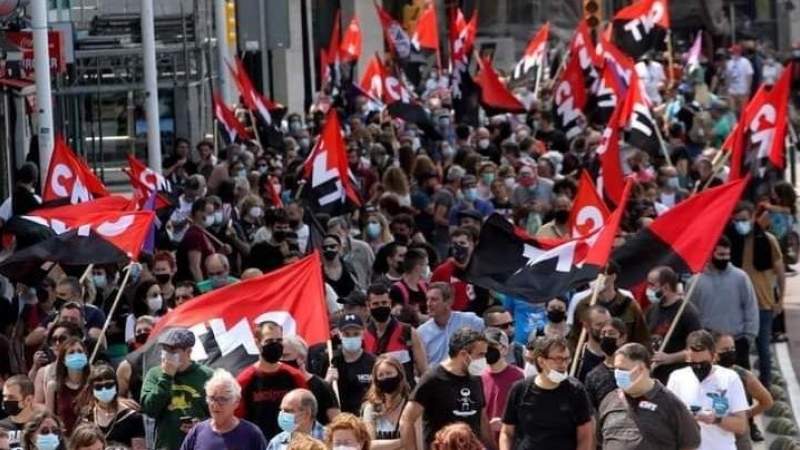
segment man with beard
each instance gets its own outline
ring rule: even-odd
[[[583,325],[588,330],[586,344],[584,348],[576,348],[576,357],[580,358],[579,363],[579,368],[577,372],[577,377],[582,383],[585,379],[587,374],[596,367],[604,362],[606,355],[601,345],[602,336],[601,338],[602,329],[611,322],[612,317],[608,310],[604,307],[599,305],[595,305],[590,307],[585,319]]]
[[[273,436],[281,432],[278,423],[278,416],[282,399],[286,394],[295,389],[302,388],[307,388],[307,383],[302,373],[297,369],[287,364],[281,362],[284,350],[283,345],[283,328],[275,322],[268,321],[258,325],[257,330],[259,346],[261,350],[259,360],[238,374],[237,379],[242,388],[242,398],[236,410],[236,416],[250,421],[259,426],[265,436]]]
[[[489,296],[483,289],[477,288],[463,279],[465,271],[470,261],[478,236],[474,228],[461,227],[451,233],[451,245],[448,259],[436,268],[431,277],[430,282],[443,282],[451,285],[454,292],[454,300],[452,308],[455,311],[472,311],[481,316],[489,304]]]
[[[555,239],[563,239],[569,237],[569,231],[568,224],[570,213],[572,206],[572,201],[565,195],[558,195],[554,201],[553,205],[553,209],[551,214],[552,220],[544,224],[536,233],[536,237]]]
[[[387,286],[377,283],[371,285],[367,292],[367,305],[369,309],[371,318],[363,335],[364,350],[377,356],[386,355],[391,356],[403,365],[406,373],[406,379],[414,387],[415,373],[420,376],[427,370],[427,358],[424,346],[416,329],[405,323],[400,322],[391,315],[392,304]]]
[[[265,273],[272,271],[281,267],[285,258],[292,249],[289,237],[294,237],[295,242],[297,237],[296,233],[292,232],[287,216],[284,210],[275,210],[270,213],[266,220],[271,222],[271,237],[266,241],[258,242],[252,246],[250,254],[246,262],[245,267],[252,268],[257,268]]]

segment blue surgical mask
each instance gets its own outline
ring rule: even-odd
[[[60,440],[58,435],[50,433],[46,434],[41,434],[36,437],[36,446],[37,450],[56,450],[60,444]]]
[[[464,199],[471,202],[474,201],[478,198],[478,195],[477,188],[469,188],[464,191]]]
[[[227,281],[227,277],[223,275],[216,275],[208,277],[211,283],[211,284],[214,288],[218,288],[226,285]]]
[[[343,351],[344,350],[350,353],[354,353],[360,350],[362,346],[362,336],[357,336],[355,337],[341,337]]]
[[[487,186],[491,185],[495,178],[495,174],[490,172],[488,173],[484,173],[482,176],[483,184]]]
[[[366,229],[366,233],[368,237],[372,238],[376,238],[380,235],[381,231],[381,227],[380,223],[376,223],[372,222],[374,223],[368,223]]]
[[[676,190],[680,188],[680,184],[679,179],[678,177],[670,177],[667,181],[667,186],[672,189]]]
[[[284,432],[291,433],[296,429],[295,414],[282,411],[280,411],[278,417],[278,425]]]
[[[750,221],[744,220],[737,220],[734,222],[734,226],[738,234],[745,236],[749,234],[752,230],[752,225]]]
[[[614,375],[617,386],[624,391],[628,390],[633,386],[632,373],[634,371],[628,371],[617,369],[614,370]]]
[[[94,284],[97,289],[105,289],[107,286],[107,279],[105,275],[93,275],[92,278]]]
[[[116,397],[117,393],[116,387],[110,387],[103,389],[94,389],[93,394],[96,400],[102,403],[109,403]]]
[[[235,175],[239,178],[247,178],[247,171],[246,169],[242,169],[237,171],[237,175]]]
[[[73,353],[66,356],[64,360],[64,364],[68,370],[73,371],[81,371],[87,366],[88,362],[87,355],[84,353]]]

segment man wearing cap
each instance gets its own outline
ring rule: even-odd
[[[494,209],[493,205],[489,202],[480,199],[478,194],[477,179],[474,175],[465,175],[461,181],[461,191],[463,195],[450,210],[449,215],[449,223],[452,230],[459,225],[459,213],[463,211],[474,211],[479,214],[472,214],[476,218],[480,217],[480,220],[491,215]]]
[[[204,385],[212,377],[212,370],[208,367],[192,361],[190,356],[195,342],[195,335],[186,328],[171,328],[161,334],[157,341],[162,347],[160,366],[151,368],[146,374],[142,389],[141,402],[141,411],[156,421],[155,440],[155,447],[161,449],[178,450],[187,433],[196,423],[209,417],[205,396]]]
[[[526,377],[523,370],[516,366],[509,364],[506,358],[510,351],[509,339],[503,330],[496,328],[488,328],[484,333],[488,343],[486,358],[487,367],[481,372],[481,377],[486,405],[486,411],[495,441],[499,441],[499,434],[502,423],[502,417],[506,407],[508,395],[512,386],[518,381]]]
[[[727,86],[727,93],[733,110],[738,112],[750,95],[754,71],[752,64],[748,59],[742,57],[742,49],[741,45],[733,45],[730,49],[731,58],[726,62],[724,74]]]
[[[363,350],[363,341],[364,325],[362,320],[357,314],[344,314],[340,320],[338,326],[341,343],[341,350],[335,350],[332,358],[323,360],[321,368],[327,382],[337,384],[342,411],[359,415],[363,399],[372,382],[372,369],[377,357]]]

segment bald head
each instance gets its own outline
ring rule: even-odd
[[[206,271],[209,276],[213,275],[217,275],[223,273],[228,274],[230,266],[228,260],[226,256],[221,254],[212,254],[207,257],[205,261],[205,265]]]
[[[306,389],[294,389],[285,395],[281,401],[280,410],[294,415],[298,430],[310,430],[312,428],[317,412],[317,402],[312,392]]]

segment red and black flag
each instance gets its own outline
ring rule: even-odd
[[[389,45],[389,47],[399,61],[403,61],[408,60],[411,56],[413,43],[410,37],[401,24],[388,13],[375,1],[374,5],[383,30],[384,35]]]
[[[481,105],[484,109],[488,117],[494,116],[506,113],[517,114],[525,113],[525,107],[500,81],[497,75],[493,69],[490,61],[479,57],[478,60],[479,71],[475,79],[476,83],[480,88],[480,95]]]
[[[589,236],[604,226],[608,218],[611,214],[591,178],[589,174],[585,170],[581,172],[577,193],[571,210],[568,224],[571,238],[579,238]]]
[[[553,105],[556,128],[563,130],[566,135],[567,139],[573,139],[583,131],[585,124],[584,110],[587,106],[589,95],[587,90],[584,72],[581,68],[579,52],[571,52],[569,60],[560,78],[555,86],[553,96],[554,101]]]
[[[592,95],[592,102],[593,106],[591,114],[593,123],[599,123],[608,125],[611,118],[617,106],[626,97],[622,95],[623,89],[620,85],[620,81],[617,77],[614,71],[612,64],[607,63],[601,72],[602,74],[596,90]]]
[[[417,101],[413,94],[413,91],[407,88],[401,76],[389,72],[376,57],[377,63],[374,78],[378,73],[382,78],[382,86],[381,90],[383,103],[387,105],[387,111],[392,117],[400,119],[406,122],[415,123],[430,139],[439,140],[442,138],[440,134],[431,120],[427,112]],[[371,86],[375,81],[370,81]]]
[[[132,356],[136,363],[133,367],[146,369],[160,363],[160,346],[156,345],[159,335],[174,327],[188,328],[196,335],[196,342],[191,355],[192,359],[212,367],[223,367],[235,374],[258,360],[260,349],[253,333],[255,326],[269,320],[283,326],[284,336],[301,336],[310,345],[326,342],[330,337],[324,287],[319,256],[315,253],[297,262],[259,277],[239,282],[207,293],[177,307],[159,320],[146,345]]]
[[[53,150],[43,191],[43,199],[44,203],[61,202],[75,204],[89,201],[96,198],[108,196],[109,193],[104,185],[82,159],[76,156],[60,136],[56,136]]]
[[[651,158],[655,158],[662,154],[662,147],[661,140],[659,136],[658,125],[651,112],[649,102],[642,91],[642,86],[636,74],[631,77],[631,84],[624,102],[622,114],[620,118],[621,125],[626,127],[627,131],[626,141],[631,145],[647,152]]]
[[[469,70],[469,65],[475,41],[477,25],[477,11],[473,13],[473,17],[467,23],[461,10],[456,7],[450,18],[450,25],[449,42],[452,72],[451,77],[451,93],[456,122],[475,127],[480,126],[479,119],[481,94],[479,86],[475,82]]]
[[[132,154],[128,152],[127,157],[131,176],[139,181],[150,191],[156,190],[166,192],[172,192],[172,187],[168,180],[158,173],[141,162]]]
[[[597,185],[598,191],[603,197],[606,202],[612,205],[617,205],[621,202],[624,185],[624,174],[621,163],[620,140],[619,129],[620,131],[619,118],[622,113],[622,105],[618,105],[603,133],[601,141],[597,148],[597,152],[600,162],[600,172],[597,181]]]
[[[219,91],[213,92],[213,103],[215,118],[224,131],[223,135],[226,142],[230,144],[240,141],[250,141],[250,135],[244,126],[236,117],[234,113],[224,102]]]
[[[538,32],[532,37],[525,50],[521,59],[516,65],[511,77],[512,83],[517,83],[522,81],[541,80],[541,74],[547,63],[547,47],[550,31],[550,22],[546,22]]]
[[[617,285],[624,288],[636,286],[645,281],[649,271],[656,267],[664,265],[672,267],[677,273],[696,273],[703,270],[719,238],[729,221],[734,207],[740,199],[749,179],[749,177],[706,190],[692,196],[661,215],[649,226],[628,239],[625,244],[614,251],[612,257],[622,268],[617,277]]]
[[[237,57],[235,61],[236,67],[228,66],[234,78],[246,108],[252,112],[255,120],[253,127],[255,131],[259,136],[263,145],[278,149],[284,148],[283,137],[278,127],[287,109],[282,105],[269,100],[256,90],[242,61]]]
[[[624,97],[631,82],[632,75],[636,73],[634,61],[610,41],[605,36],[601,35],[598,40],[596,50],[599,60],[600,67],[605,69],[610,67],[612,73],[616,78],[621,89],[622,97]]]
[[[588,92],[593,92],[596,88],[600,78],[600,74],[597,68],[602,67],[602,63],[593,44],[591,34],[587,22],[584,20],[579,23],[572,40],[569,48],[570,58],[577,57],[578,64],[583,75],[585,87]]]
[[[331,217],[342,215],[362,205],[354,185],[353,176],[350,172],[339,118],[335,110],[331,109],[327,114],[324,127],[315,147],[304,164],[304,178],[308,181],[303,194],[308,200],[308,204],[314,213],[323,212],[328,213]]]
[[[666,35],[670,27],[669,9],[667,0],[640,0],[618,11],[613,20],[613,35],[615,44],[626,53],[637,60],[647,52],[655,48],[665,41]]]

